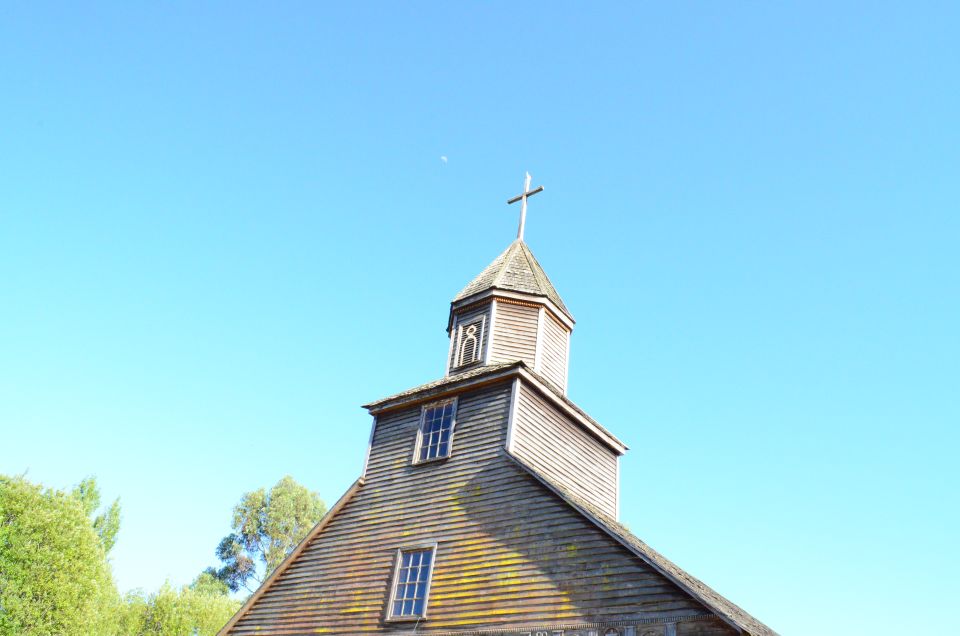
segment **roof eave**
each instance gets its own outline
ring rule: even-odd
[[[505,366],[500,365],[491,368],[488,372],[459,378],[455,375],[451,376],[443,381],[426,385],[420,388],[386,397],[361,406],[374,415],[439,397],[460,391],[465,388],[473,388],[493,383],[503,378],[512,377],[517,374],[517,370],[523,363],[519,361]]]
[[[501,298],[535,302],[543,305],[571,332],[577,322],[569,311],[553,302],[549,297],[544,295],[505,289],[497,287],[491,287],[481,291],[462,298],[456,299],[451,302],[451,308],[448,321],[447,332],[449,333],[452,328],[454,312],[462,308],[492,298]]]
[[[620,456],[624,455],[629,448],[626,444],[578,407],[570,400],[561,394],[557,389],[544,379],[524,365],[519,371],[519,375],[539,389],[540,393],[549,399],[552,403],[574,419],[581,425]]]
[[[579,504],[548,478],[505,448],[503,454],[546,488],[651,567],[708,608],[719,618],[741,633],[751,636],[778,636],[773,630],[737,607],[749,621],[744,621],[730,615],[726,608],[719,606],[711,599],[706,597],[685,581],[675,575],[624,538],[588,508]],[[724,598],[725,602],[736,607],[732,602]],[[683,573],[690,578],[695,578],[685,572]],[[756,622],[756,626],[748,624]]]
[[[518,376],[533,386],[555,406],[579,424],[591,434],[619,455],[625,454],[629,447],[619,439],[564,396],[548,382],[535,373],[522,361],[492,368],[489,373],[468,376],[462,379],[452,375],[448,381],[439,384],[427,385],[422,389],[395,395],[364,405],[371,415],[377,415],[389,411],[449,396],[461,392],[466,389],[474,389]]]

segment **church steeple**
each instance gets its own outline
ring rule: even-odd
[[[521,202],[520,222],[517,239],[461,291],[452,301],[448,325],[450,344],[447,361],[447,375],[454,375],[488,365],[521,361],[562,392],[566,393],[570,337],[575,321],[558,293],[524,240],[527,198],[543,191],[543,185],[530,190],[531,176],[526,172],[523,193],[508,200],[508,204]]]
[[[517,239],[461,291],[452,301],[448,326],[450,345],[447,367],[449,376],[485,365],[522,361],[565,393],[567,382],[569,339],[575,322],[567,307],[528,246],[523,240]]]

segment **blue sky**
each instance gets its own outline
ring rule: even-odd
[[[516,209],[505,205],[528,169],[547,190],[531,201],[526,238],[579,322],[572,342],[571,397],[633,448],[623,461],[622,518],[639,536],[782,633],[912,633],[951,623],[957,593],[960,388],[960,90],[958,74],[960,14],[955,3],[480,3],[398,4],[129,3],[80,5],[10,2],[0,6],[0,278],[0,470],[64,488],[95,473],[107,498],[120,497],[125,515],[112,566],[122,589],[185,583],[210,564],[240,494],[291,474],[333,503],[360,472],[371,422],[359,404],[443,375],[448,301],[515,235]]]

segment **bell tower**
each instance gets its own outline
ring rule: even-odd
[[[528,173],[524,193],[510,200],[523,202],[518,238],[512,243],[453,299],[447,327],[450,341],[447,363],[447,376],[465,373],[484,366],[521,361],[565,395],[567,387],[570,336],[576,322],[523,238],[527,196],[540,192],[544,188],[529,189],[530,178]]]

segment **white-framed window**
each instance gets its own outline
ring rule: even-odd
[[[453,436],[456,419],[457,399],[453,398],[446,400],[429,404],[422,407],[420,421],[414,455],[414,463],[419,463],[442,459],[450,456],[452,450]]]
[[[419,620],[425,618],[436,551],[436,544],[400,548],[397,552],[389,606],[387,612],[387,619],[396,621],[409,620]]]
[[[486,315],[458,325],[456,336],[456,345],[454,359],[454,367],[462,367],[482,360],[484,353],[484,343]]]

